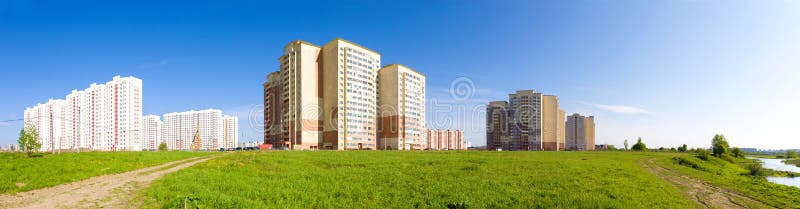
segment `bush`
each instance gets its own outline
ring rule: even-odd
[[[647,148],[645,144],[642,141],[641,137],[640,136],[636,144],[633,145],[631,149],[635,151],[643,151],[647,150]]]
[[[736,163],[736,159],[730,155],[724,154],[723,154],[719,157],[722,159],[731,163]]]
[[[710,155],[709,151],[708,151],[705,149],[697,149],[697,157],[703,160],[707,161],[709,159]]]
[[[735,147],[732,151],[732,153],[733,157],[740,158],[746,157],[745,156],[745,155],[742,149],[737,147]]]
[[[786,153],[786,158],[789,159],[793,159],[798,157],[798,153],[796,151],[792,150],[788,150]]]
[[[749,175],[754,176],[766,176],[767,174],[766,170],[764,169],[760,163],[749,163],[745,165],[745,168],[749,171]]]

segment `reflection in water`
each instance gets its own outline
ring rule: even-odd
[[[757,159],[761,161],[764,168],[780,171],[786,171],[800,173],[800,168],[794,165],[782,163],[783,159],[775,159],[753,158],[749,159]],[[774,183],[791,186],[800,187],[800,177],[767,177],[767,181]]]

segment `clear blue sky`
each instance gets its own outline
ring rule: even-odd
[[[7,0],[0,2],[0,120],[20,119],[25,108],[52,98],[62,98],[73,89],[83,89],[93,82],[106,82],[115,75],[136,76],[144,80],[144,114],[159,114],[193,109],[217,108],[239,117],[243,140],[262,140],[250,123],[261,119],[248,117],[254,106],[261,104],[262,84],[266,74],[278,68],[277,60],[285,43],[297,39],[323,44],[336,37],[342,37],[381,52],[383,63],[402,63],[427,74],[429,117],[432,128],[466,128],[467,139],[477,145],[485,144],[482,105],[491,100],[503,100],[516,89],[532,89],[559,96],[562,108],[570,114],[575,112],[597,116],[597,142],[621,145],[623,140],[641,136],[649,146],[708,146],[714,133],[724,133],[734,146],[768,148],[800,148],[800,137],[796,134],[800,109],[800,1],[750,0],[588,1],[332,1],[328,2],[192,1],[29,1]],[[465,100],[451,97],[449,91],[453,80],[471,80],[475,94]],[[0,123],[0,144],[15,142],[22,122]]]

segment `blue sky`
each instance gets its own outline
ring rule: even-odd
[[[106,82],[115,75],[136,76],[144,80],[144,114],[159,114],[194,109],[217,108],[239,117],[243,140],[261,140],[257,130],[259,118],[249,116],[261,102],[261,85],[267,73],[278,69],[278,59],[285,44],[297,38],[322,45],[338,36],[359,43],[382,53],[383,63],[402,63],[427,74],[429,125],[436,128],[465,128],[467,139],[476,145],[485,144],[483,105],[490,100],[506,100],[507,94],[519,89],[531,89],[560,96],[562,110],[597,116],[597,142],[621,146],[624,139],[634,140],[640,135],[649,146],[708,146],[714,133],[724,133],[733,146],[767,148],[800,148],[800,138],[796,133],[800,109],[800,1],[779,0],[717,1],[708,0],[630,1],[595,0],[575,1],[283,1],[273,2],[251,1],[9,1],[0,2],[0,121],[21,118],[24,109],[51,98],[62,98],[73,89],[82,89],[94,82]],[[15,142],[22,122],[0,123],[0,145]],[[452,81],[464,81],[474,87],[467,98],[450,96]]]

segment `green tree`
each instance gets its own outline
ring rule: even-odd
[[[698,158],[702,159],[703,160],[708,160],[710,156],[710,153],[704,148],[700,148],[696,150]]]
[[[608,145],[608,150],[613,151],[618,150],[618,148],[617,148],[613,145]]]
[[[745,157],[745,155],[742,149],[737,147],[734,147],[732,151],[732,155],[737,158],[741,158]]]
[[[786,158],[789,159],[797,158],[798,157],[798,153],[794,150],[788,150],[786,153]]]
[[[631,149],[631,150],[640,151],[645,151],[647,148],[645,144],[642,141],[641,137],[639,137],[637,143],[632,146]]]
[[[624,148],[627,152],[629,146],[628,145],[628,141],[626,138],[624,141]]]
[[[688,146],[685,144],[684,144],[678,148],[678,151],[683,152],[689,151],[688,150]]]
[[[158,151],[165,151],[169,148],[167,148],[167,144],[163,142],[161,143],[160,144],[158,148]]]
[[[38,132],[37,127],[30,123],[26,123],[23,128],[20,132],[20,135],[18,141],[19,147],[20,145],[20,150],[26,152],[28,157],[32,157],[33,153],[40,149],[42,145],[39,140]]]
[[[714,155],[718,157],[722,156],[724,154],[728,154],[729,152],[729,145],[727,141],[724,136],[720,134],[716,134],[712,140],[712,149],[713,155]]]

